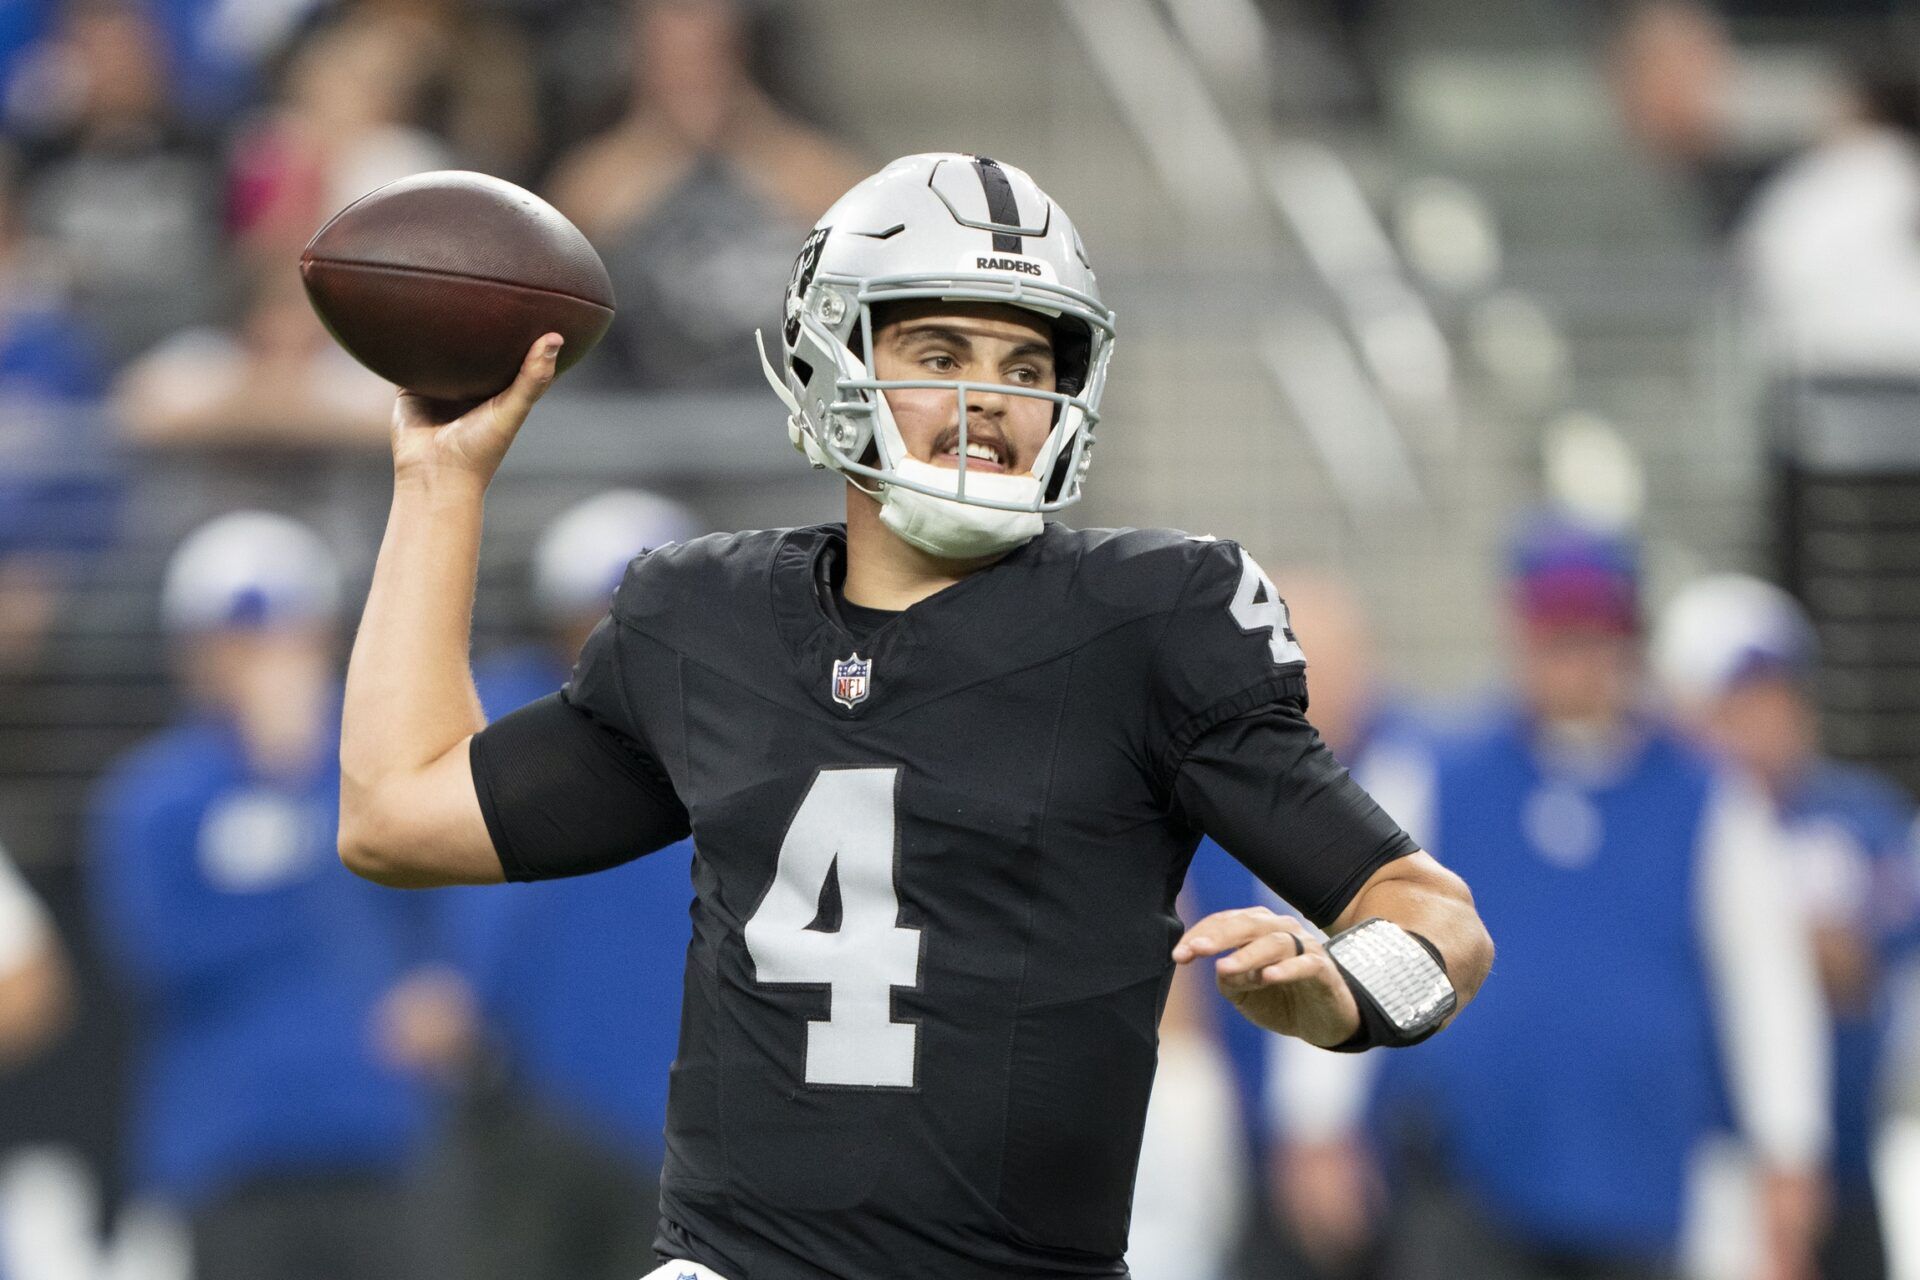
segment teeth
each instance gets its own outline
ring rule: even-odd
[[[976,442],[970,442],[966,450],[967,456],[977,458],[998,464],[998,456],[991,446]]]

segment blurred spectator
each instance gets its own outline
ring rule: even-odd
[[[30,238],[19,215],[17,173],[10,156],[0,152],[0,673],[32,669],[57,611],[71,558],[110,542],[116,485],[100,405],[106,381],[97,336],[70,304],[63,274],[42,245]]]
[[[1387,1248],[1387,1275],[1408,1280],[1663,1277],[1673,1272],[1690,1158],[1716,1116],[1722,1062],[1743,1132],[1768,1169],[1766,1276],[1779,1280],[1811,1278],[1811,1223],[1826,1140],[1826,1030],[1810,946],[1780,857],[1778,829],[1762,795],[1699,760],[1643,708],[1635,554],[1623,540],[1548,517],[1526,529],[1515,548],[1513,584],[1518,664],[1517,704],[1434,744],[1424,779],[1407,789],[1395,815],[1468,880],[1502,953],[1483,1002],[1445,1036],[1376,1064],[1302,1048],[1286,1054],[1285,1070],[1333,1084],[1330,1100],[1294,1087],[1288,1129],[1311,1133],[1326,1127],[1320,1110],[1351,1113],[1352,1072],[1378,1069],[1384,1131],[1405,1138],[1399,1178],[1407,1192]]]
[[[355,9],[338,23],[321,28],[291,57],[274,106],[257,122],[242,129],[234,144],[226,218],[246,258],[266,275],[290,268],[314,232],[333,214],[376,187],[417,172],[449,167],[451,153],[444,142],[416,123],[433,69],[437,45],[431,28],[400,15]]]
[[[261,73],[295,36],[301,22],[329,0],[144,0],[163,38],[173,71],[178,109],[196,122],[221,123],[249,104],[258,91]]]
[[[100,341],[87,322],[75,313],[67,274],[51,247],[31,234],[23,215],[19,167],[11,151],[0,151],[0,393],[8,397],[10,430],[18,410],[10,406],[17,399],[79,403],[99,398],[106,386]]]
[[[46,907],[31,890],[4,849],[0,847],[0,1079],[12,1086],[11,1069],[46,1049],[70,1027],[75,1003],[74,978]],[[18,1133],[0,1133],[0,1274],[12,1280],[33,1280],[34,1274],[21,1266],[19,1239],[29,1234],[18,1225],[29,1214],[44,1208],[18,1193],[16,1168],[23,1159]],[[41,1238],[46,1235],[45,1224],[38,1224]]]
[[[16,79],[24,69],[32,66],[41,42],[53,25],[60,0],[12,0],[0,7],[0,120],[12,125],[18,93]]]
[[[232,446],[326,446],[373,449],[386,447],[394,389],[358,363],[330,338],[306,299],[293,258],[258,270],[244,316],[237,330],[197,326],[174,335],[128,367],[117,383],[113,399],[127,441],[149,447]]]
[[[421,119],[451,147],[460,165],[514,180],[527,180],[541,145],[538,85],[535,70],[535,50],[518,25],[501,17],[497,0],[357,0],[350,10],[391,24],[424,52],[427,65]],[[543,33],[567,6],[552,5],[531,24]]]
[[[1736,58],[1726,23],[1712,7],[1694,0],[1640,0],[1625,6],[1612,40],[1610,67],[1615,97],[1629,134],[1659,158],[1689,166],[1706,163],[1720,150],[1726,131],[1726,112]]]
[[[607,262],[621,307],[593,366],[624,385],[645,388],[752,386],[760,378],[752,332],[775,321],[780,290],[804,232],[859,175],[859,169],[831,142],[780,112],[749,76],[737,0],[640,0],[635,11],[634,79],[630,109],[621,123],[562,158],[551,185],[554,203],[586,232]]]
[[[1787,827],[1790,861],[1811,918],[1820,973],[1835,1025],[1833,1109],[1835,1202],[1820,1260],[1821,1280],[1878,1280],[1888,1274],[1874,1192],[1871,1161],[1883,1057],[1894,1009],[1887,980],[1915,941],[1917,878],[1910,799],[1877,773],[1825,758],[1820,751],[1817,710],[1811,687],[1817,657],[1814,628],[1791,595],[1768,583],[1739,575],[1722,575],[1693,583],[1673,600],[1663,618],[1654,655],[1666,684],[1703,740],[1763,784]]]
[[[1822,78],[1792,73],[1761,58],[1742,55],[1724,11],[1734,6],[1691,0],[1632,0],[1621,5],[1607,61],[1612,94],[1627,134],[1657,163],[1688,180],[1701,202],[1710,229],[1717,235],[1732,231],[1771,170],[1824,126],[1833,106],[1829,87]]]
[[[1739,233],[1737,249],[1767,356],[1778,374],[1888,374],[1920,376],[1920,185],[1920,71],[1903,45],[1898,52],[1857,61],[1851,71],[1845,112],[1825,138],[1783,167],[1761,190]]]
[[[71,1014],[73,995],[68,967],[46,912],[4,850],[0,848],[0,1068],[8,1067],[47,1046],[65,1027]]]
[[[338,689],[333,668],[340,586],[333,558],[314,534],[285,517],[249,512],[222,517],[189,536],[168,565],[162,613],[192,702],[190,714],[115,765],[99,786],[92,817],[88,883],[103,942],[132,992],[141,1029],[131,1119],[135,1187],[189,1215],[199,1280],[385,1280],[414,1272],[403,1249],[406,1206],[397,1193],[425,1116],[414,1086],[379,1056],[381,1001],[402,977],[404,944],[389,894],[349,875],[335,857]]]
[[[466,1261],[461,1280],[630,1280],[652,1269],[669,1070],[676,1051],[686,950],[691,938],[691,842],[683,842],[600,875],[526,886],[441,890],[455,953],[479,993],[481,1010],[504,1050],[510,1096],[492,1099],[469,1138],[477,1201],[470,1214],[474,1256]],[[534,598],[546,636],[538,646],[503,653],[477,665],[476,680],[487,715],[497,717],[559,690],[591,630],[602,622],[629,560],[647,549],[696,535],[702,528],[693,514],[665,497],[622,489],[585,500],[556,519],[539,540],[534,563]]]
[[[165,52],[152,24],[135,8],[106,0],[75,0],[36,55],[41,70],[27,100],[42,113],[24,133],[29,164],[26,210],[32,229],[46,237],[71,275],[77,305],[103,336],[109,361],[116,363],[183,325],[201,321],[218,302],[222,286],[213,166],[203,144],[181,125],[171,103]]]
[[[257,91],[261,68],[283,49],[305,17],[329,0],[132,0],[128,3],[153,24],[157,52],[168,65],[172,107],[197,126],[216,126],[246,105]],[[35,131],[64,108],[76,91],[69,66],[47,56],[46,37],[56,24],[61,0],[11,0],[0,8],[0,113],[12,130]]]

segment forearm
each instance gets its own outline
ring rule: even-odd
[[[482,525],[484,485],[462,476],[397,479],[389,519],[348,668],[341,744],[343,832],[377,812],[378,793],[391,779],[420,773],[458,748],[486,724],[469,668],[470,631]]]
[[[1493,943],[1474,906],[1472,896],[1465,882],[1423,852],[1390,863],[1356,896],[1330,930],[1334,933],[1376,916],[1427,939],[1440,951],[1461,1008],[1474,997],[1490,970],[1493,957]]]
[[[396,466],[393,503],[349,667],[342,726],[339,852],[350,870],[381,883],[401,887],[497,882],[504,876],[476,794],[466,743],[486,725],[469,666],[470,633],[486,487],[533,405],[553,380],[561,338],[549,333],[532,345],[512,386],[490,399],[461,409],[402,392],[396,402],[391,438]]]
[[[1702,829],[1695,906],[1730,1101],[1736,1124],[1762,1161],[1778,1171],[1815,1169],[1823,1162],[1831,1142],[1831,1028],[1819,982],[1810,933],[1794,889],[1769,803],[1749,784],[1724,779],[1718,786]]]

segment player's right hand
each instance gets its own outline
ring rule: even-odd
[[[402,390],[398,395],[392,420],[392,442],[396,479],[436,482],[446,479],[475,482],[483,488],[491,479],[532,408],[555,380],[557,355],[564,339],[557,333],[549,333],[534,341],[513,384],[498,394],[475,405],[437,401]]]

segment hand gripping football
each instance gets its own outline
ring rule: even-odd
[[[436,399],[464,401],[489,397],[511,384],[534,340],[550,331],[566,338],[557,362],[560,373],[577,363],[604,334],[614,315],[613,289],[605,267],[583,234],[545,200],[506,181],[473,172],[441,171],[410,176],[379,188],[344,208],[318,231],[302,253],[301,272],[311,303],[334,338],[365,367],[408,391]]]

